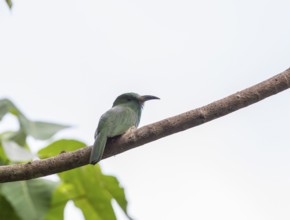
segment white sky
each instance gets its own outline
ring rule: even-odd
[[[94,132],[101,114],[110,108],[116,96],[127,91],[159,96],[162,100],[148,102],[144,108],[141,126],[206,104],[266,79],[290,67],[290,2],[286,0],[269,1],[265,0],[246,1],[212,0],[194,1],[184,0],[178,1],[152,0],[142,1],[86,0],[78,1],[34,0],[14,1],[13,12],[9,11],[2,0],[0,6],[0,97],[10,97],[31,118],[76,125],[73,129],[61,133],[57,137],[76,138],[92,144]],[[181,219],[216,220],[270,220],[274,219],[285,220],[290,218],[290,185],[289,110],[289,90],[245,109],[193,129],[154,142],[106,160],[100,163],[106,173],[116,175],[126,189],[131,215],[139,220]],[[66,220],[82,220],[82,216],[71,206],[66,211]]]

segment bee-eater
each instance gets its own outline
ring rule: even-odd
[[[103,114],[100,119],[98,126],[95,133],[95,141],[91,152],[90,159],[90,164],[94,164],[98,163],[101,159],[107,142],[107,139],[124,134],[129,128],[134,127],[138,127],[140,120],[142,109],[145,102],[146,101],[159,98],[155,96],[147,95],[141,96],[135,93],[126,93],[117,97],[113,104],[112,108]]]

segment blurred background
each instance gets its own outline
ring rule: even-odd
[[[58,134],[56,138],[73,138],[82,140],[89,144],[93,144],[93,137],[100,115],[110,108],[115,98],[121,93],[130,92],[159,96],[162,100],[146,103],[143,113],[140,126],[154,122],[204,105],[255,84],[283,71],[290,66],[290,2],[285,0],[269,1],[238,1],[214,0],[194,1],[185,0],[177,1],[153,0],[141,1],[92,0],[72,1],[57,1],[15,0],[12,12],[2,0],[0,4],[0,96],[12,99],[29,118],[73,125],[73,127]],[[276,219],[285,220],[290,218],[290,183],[289,114],[290,110],[289,90],[247,108],[195,128],[159,140],[100,162],[101,166],[106,174],[116,175],[125,188],[129,204],[129,213],[138,220],[183,219],[216,220],[255,220],[259,219],[268,220]],[[65,210],[65,220],[83,220],[81,212],[70,203]],[[5,117],[0,129],[12,128],[17,125],[12,117]],[[35,151],[44,146],[39,142],[34,142]],[[119,219],[126,219],[122,213],[118,211]]]

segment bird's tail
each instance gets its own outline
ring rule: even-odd
[[[100,132],[96,137],[91,153],[90,158],[90,164],[95,164],[99,162],[102,158],[106,144],[107,140],[107,136],[104,133]]]

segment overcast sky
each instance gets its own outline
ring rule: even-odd
[[[268,78],[290,67],[290,2],[286,0],[267,1],[205,0],[201,1],[129,0],[83,0],[79,1],[33,0],[14,1],[13,11],[9,11],[2,0],[0,6],[0,97],[10,97],[30,118],[74,125],[73,129],[60,133],[56,138],[76,138],[92,145],[94,132],[101,114],[110,108],[115,98],[121,93],[130,92],[159,96],[161,100],[146,103],[140,126],[199,107],[243,89]],[[124,187],[129,201],[129,213],[138,220],[182,219],[214,220],[285,220],[290,218],[290,155],[289,132],[290,92],[286,91],[247,108],[195,128],[151,143],[100,162],[105,173],[117,176]],[[71,205],[66,210],[66,220],[83,220],[82,215]],[[12,118],[5,118],[6,128],[11,126]],[[120,219],[126,219],[119,213]]]

